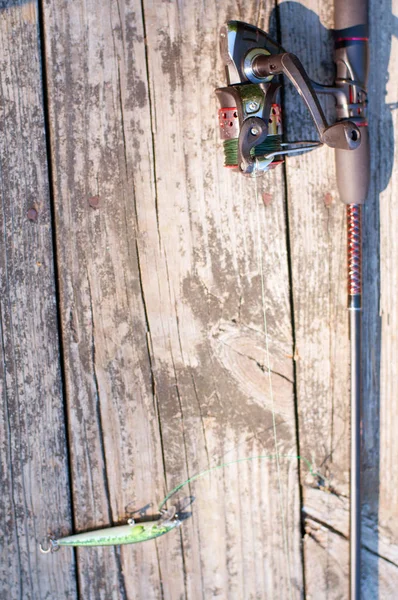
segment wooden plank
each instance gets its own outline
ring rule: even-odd
[[[298,410],[300,417],[300,453],[308,457],[327,478],[322,482],[306,478],[303,495],[306,530],[323,529],[321,559],[319,543],[314,544],[312,533],[305,538],[306,597],[347,597],[348,590],[349,436],[349,380],[348,321],[345,310],[346,270],[345,207],[339,203],[334,176],[334,158],[332,150],[323,149],[309,156],[287,160],[287,174],[294,301]],[[372,147],[372,184],[364,215],[364,399],[364,430],[363,597],[392,597],[397,575],[396,535],[394,530],[396,485],[391,464],[396,453],[393,431],[395,419],[394,396],[396,354],[392,302],[396,285],[391,260],[396,250],[392,244],[396,212],[387,209],[391,202],[394,185],[393,180],[385,194],[390,199],[380,206],[380,218],[387,229],[381,235],[383,254],[380,261],[378,193],[386,186],[391,172],[393,139],[382,132],[392,131],[391,117],[382,93],[390,51],[393,19],[376,3],[370,3],[371,48],[378,48],[372,59],[370,81],[370,116]],[[330,30],[333,26],[333,2],[280,3],[280,16],[282,43],[290,51],[297,53],[313,79],[327,83],[333,80],[333,45]],[[310,138],[313,131],[296,95],[288,90],[286,94],[287,115],[287,129],[290,139]],[[391,98],[397,96],[393,53],[390,60]],[[379,293],[383,299],[390,298],[381,327],[379,317]],[[380,264],[384,265],[384,277],[379,275]]]
[[[145,53],[141,13],[135,3],[119,4],[112,2],[58,2],[45,5],[46,43],[54,182],[63,333],[71,444],[75,526],[78,531],[124,521],[138,508],[153,514],[157,509],[148,507],[164,489],[162,460],[157,409],[157,396],[151,371],[151,356],[136,246],[135,187],[142,177],[146,182],[146,193],[151,200],[150,169],[150,136]],[[160,567],[155,543],[126,549],[101,548],[78,553],[79,590],[82,597],[100,599],[135,597],[161,598]],[[138,169],[133,173],[127,162],[124,113],[125,102],[129,103],[136,119],[129,142],[134,148]],[[140,132],[145,126],[148,133],[143,138]]]
[[[346,254],[345,207],[340,203],[335,181],[334,152],[325,147],[305,156],[288,159],[286,171],[289,206],[289,222],[293,285],[296,356],[297,394],[300,440],[300,454],[306,456],[326,478],[324,482],[302,473],[306,531],[313,529],[310,517],[322,514],[322,525],[329,527],[322,544],[322,560],[312,535],[304,537],[306,586],[306,595],[311,598],[348,597],[348,545],[332,530],[335,505],[331,500],[338,498],[339,518],[336,529],[347,534],[348,524],[349,446],[349,363],[348,322],[346,310]],[[322,83],[332,82],[333,78],[333,42],[330,30],[333,26],[333,2],[320,2],[315,0],[302,3],[282,2],[279,7],[283,46],[300,57],[311,78]],[[286,93],[287,134],[289,139],[317,139],[317,134],[304,105],[293,89],[287,88]],[[327,493],[315,489],[325,485]]]
[[[260,196],[256,197],[255,183],[223,170],[214,89],[225,81],[218,49],[218,29],[230,17],[254,22],[268,20],[271,2],[260,10],[256,2],[246,3],[244,11],[227,2],[144,2],[144,16],[135,2],[58,1],[45,6],[47,55],[58,248],[72,457],[73,487],[76,527],[80,530],[127,518],[128,508],[159,502],[166,490],[197,471],[239,457],[275,453],[271,399],[266,368],[258,235],[263,249],[264,289],[275,407],[278,452],[296,455],[293,391],[292,341],[282,172],[275,173],[263,184],[272,201],[266,208]],[[184,512],[193,512],[180,531],[136,548],[82,550],[78,554],[80,588],[83,598],[275,597],[301,597],[302,575],[297,460],[281,460],[279,482],[276,462],[265,460],[234,465],[183,490],[179,500],[192,503]]]
[[[305,502],[303,509],[305,515],[309,515],[310,519],[315,522],[328,525],[333,533],[333,530],[341,534],[342,544],[343,549],[346,546],[344,538],[348,538],[349,533],[346,515],[346,502],[338,496],[325,490],[313,488],[306,489]],[[364,548],[374,555],[380,555],[382,559],[388,561],[393,564],[398,564],[398,546],[396,538],[392,534],[388,526],[375,523],[375,519],[372,514],[368,515],[365,514],[363,518],[362,533],[362,541]]]
[[[345,208],[339,203],[334,178],[334,155],[332,150],[324,148],[298,158],[289,158],[286,169],[288,186],[290,231],[295,315],[297,387],[300,421],[300,447],[309,459],[321,467],[338,494],[348,495],[348,455],[349,447],[347,434],[349,357],[348,350],[348,321],[346,312],[345,263],[346,259]],[[332,75],[332,62],[333,50],[331,34],[327,28],[333,25],[332,4],[314,2],[304,4],[286,2],[280,5],[280,17],[283,45],[299,56],[311,77],[325,83]],[[300,98],[289,87],[286,91],[287,135],[290,139],[316,139],[316,132]]]
[[[0,455],[1,490],[0,513],[0,597],[9,599],[76,598],[75,570],[73,554],[60,554],[50,558],[39,553],[39,543],[45,544],[51,530],[70,526],[71,518],[68,474],[55,298],[51,218],[44,124],[37,3],[2,2],[0,12],[0,70],[1,74],[0,137],[0,183],[1,187],[0,236],[0,436],[2,448]]]
[[[255,185],[220,170],[221,154],[216,155],[216,103],[213,90],[224,79],[218,51],[218,28],[229,17],[257,20],[257,6],[246,5],[244,15],[226,5],[144,2],[155,153],[156,206],[149,221],[148,203],[137,203],[139,228],[146,231],[145,243],[139,242],[144,290],[157,372],[165,456],[169,487],[208,464],[217,464],[223,455],[248,456],[259,453],[262,446],[244,440],[272,427],[267,379],[256,363],[264,364],[264,339],[262,335],[261,288],[258,271],[257,221],[259,212],[264,234],[266,286],[266,307],[274,370],[285,377],[273,376],[277,410],[289,422],[278,432],[279,448],[295,453],[292,383],[292,352],[283,205],[277,198],[268,213],[255,203]],[[291,491],[291,503],[284,507],[289,561],[284,550],[275,464],[257,466],[241,465],[239,470],[224,473],[227,490],[212,489],[204,479],[193,486],[193,517],[181,531],[184,551],[185,594],[195,597],[199,588],[205,597],[234,595],[244,597],[279,594],[281,598],[301,594],[301,568],[298,521],[298,491],[293,469],[290,485],[285,482],[290,465],[282,465],[283,501],[287,503]],[[265,516],[249,502],[256,476],[252,472],[262,473],[258,508],[276,497],[276,507],[263,510]],[[280,173],[268,181],[269,191],[283,195]],[[165,597],[175,598],[180,588],[164,583]],[[262,447],[274,449],[273,437],[268,431]],[[173,566],[164,555],[167,573],[172,573]],[[175,417],[181,418],[182,430],[174,428]],[[169,555],[175,557],[180,547],[170,546]],[[153,275],[154,255],[158,272]]]
[[[286,169],[289,206],[289,226],[291,246],[296,354],[297,395],[300,439],[300,454],[307,457],[326,478],[325,482],[307,475],[302,470],[303,494],[307,530],[310,517],[322,514],[323,524],[332,527],[335,504],[330,501],[338,497],[339,517],[336,530],[347,533],[348,523],[349,447],[349,365],[348,322],[346,310],[346,253],[345,208],[339,201],[335,180],[334,152],[327,148],[322,148],[308,155],[288,159]],[[333,42],[330,30],[333,26],[333,3],[313,0],[305,3],[282,2],[279,7],[283,46],[300,57],[311,78],[322,83],[331,82],[333,78]],[[348,598],[348,545],[335,539],[337,535],[330,529],[325,537],[322,553],[326,558],[321,562],[317,545],[312,543],[312,537],[308,536],[304,539],[305,557],[306,591],[307,597],[324,598],[330,593],[339,598]],[[317,134],[304,105],[295,92],[288,88],[286,92],[286,132],[289,139],[317,139]],[[331,557],[336,543],[340,551],[339,560],[334,561]],[[326,486],[326,494],[318,489],[320,485]],[[325,583],[324,587],[319,585],[320,577]]]
[[[171,419],[166,410],[180,415],[186,425],[179,441],[176,432],[165,431],[165,438],[174,437],[176,443],[165,446],[168,477],[172,485],[205,465],[218,463],[223,455],[246,456],[259,453],[260,446],[245,442],[246,437],[261,436],[265,448],[273,449],[267,380],[256,363],[264,364],[264,341],[261,331],[261,289],[258,273],[255,186],[223,171],[219,172],[221,159],[215,116],[218,108],[212,90],[225,80],[218,52],[218,29],[228,17],[243,18],[236,10],[231,14],[228,5],[215,6],[211,3],[162,4],[145,2],[145,15],[148,38],[151,96],[156,111],[155,132],[157,199],[160,240],[153,220],[154,242],[142,250],[150,257],[160,248],[160,293],[149,268],[143,270],[143,279],[149,313],[156,317],[160,302],[164,316],[151,325],[154,352],[165,363],[161,414],[166,423]],[[250,466],[241,465],[228,486],[226,500],[220,490],[210,490],[206,480],[195,486],[196,505],[193,518],[182,531],[185,564],[189,595],[201,585],[206,597],[217,594],[224,598],[230,589],[237,597],[277,593],[282,597],[288,595],[289,576],[295,580],[295,595],[301,584],[297,512],[297,487],[288,510],[289,553],[292,572],[287,569],[278,506],[271,512],[265,508],[262,524],[255,516],[258,511],[252,506],[253,516],[248,523],[250,489],[253,485]],[[261,206],[261,224],[264,229],[267,312],[275,371],[292,378],[289,300],[286,292],[287,266],[280,173],[266,183],[276,199],[267,213]],[[274,377],[278,410],[288,422],[284,432],[278,431],[282,447],[295,453],[292,388],[286,380]],[[278,495],[274,464],[261,466],[263,486],[260,495],[261,507]],[[255,7],[246,4],[244,18],[256,21]],[[171,330],[172,346],[162,332],[165,322]],[[180,454],[185,432],[186,457]],[[172,168],[162,169],[167,164],[172,156]],[[264,441],[261,432],[268,429]],[[284,464],[282,479],[286,483]]]
[[[306,563],[306,577],[312,582],[317,582],[312,585],[312,590],[308,590],[306,597],[310,600],[317,598],[327,598],[333,600],[338,600],[342,598],[348,598],[348,589],[342,597],[341,591],[347,589],[348,571],[348,562],[340,560],[343,554],[348,555],[348,540],[335,532],[331,532],[329,528],[309,518],[306,521],[306,530],[305,541],[307,555],[311,555],[312,560],[311,564]],[[365,600],[373,600],[377,598],[393,599],[396,595],[397,566],[370,552],[364,547],[362,553],[363,564],[362,577],[363,582],[361,596]]]

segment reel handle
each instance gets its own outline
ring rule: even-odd
[[[338,149],[335,150],[336,175],[338,188],[341,201],[346,204],[364,204],[368,193],[370,178],[370,151],[368,127],[361,127],[361,143],[360,147],[353,151],[349,151]]]
[[[251,66],[254,75],[259,78],[264,78],[271,75],[283,74],[287,76],[303,99],[306,104],[318,131],[321,142],[333,148],[337,148],[345,150],[354,150],[360,146],[361,140],[361,136],[358,128],[353,122],[346,120],[328,126],[327,122],[320,104],[311,82],[301,63],[297,57],[293,54],[285,52],[285,53],[274,55],[265,55],[261,54],[254,57]]]

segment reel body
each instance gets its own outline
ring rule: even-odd
[[[283,155],[310,150],[324,143],[334,148],[349,150],[358,148],[361,137],[358,127],[350,120],[343,118],[329,127],[315,92],[334,92],[341,97],[344,92],[341,88],[329,88],[315,84],[316,90],[297,57],[287,52],[263,31],[251,25],[237,21],[231,21],[222,27],[220,34],[220,49],[226,72],[227,86],[215,90],[220,103],[219,118],[220,134],[224,144],[225,166],[248,175],[262,174],[283,162]],[[281,85],[275,78],[281,74],[287,75],[306,104],[319,134],[320,141],[284,143],[283,140],[281,108],[278,99],[278,91]]]
[[[238,171],[249,172],[258,171],[265,172],[283,162],[278,154],[282,149],[282,129],[281,108],[277,100],[278,86],[272,83],[260,85],[250,84],[242,86],[231,86],[216,90],[221,106],[219,113],[219,122],[221,138],[224,146],[225,166]]]

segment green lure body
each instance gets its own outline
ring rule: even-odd
[[[145,522],[134,524],[130,524],[102,529],[96,530],[90,532],[82,533],[55,540],[56,546],[97,546],[120,545],[137,543],[153,539],[161,536],[167,533],[179,525],[180,521],[176,520],[167,523],[160,521]]]
[[[45,553],[58,551],[61,546],[76,546],[80,547],[109,546],[122,545],[138,543],[157,538],[167,533],[173,529],[181,525],[181,521],[177,517],[174,506],[168,511],[164,511],[161,517],[155,521],[143,521],[137,523],[131,518],[126,525],[110,527],[77,534],[58,539],[50,539],[50,547],[45,551],[41,546],[41,551]]]

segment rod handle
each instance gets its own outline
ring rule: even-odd
[[[368,4],[367,0],[334,0],[335,20],[335,30],[341,30],[357,26],[358,25],[368,25]]]

